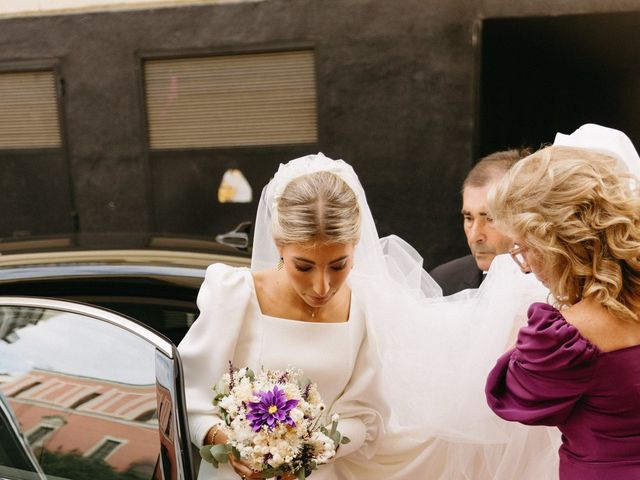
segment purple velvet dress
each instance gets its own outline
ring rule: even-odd
[[[640,480],[640,345],[603,353],[582,336],[575,327],[568,323],[557,309],[547,304],[535,303],[528,310],[529,324],[520,330],[516,348],[504,354],[488,376],[486,391],[489,406],[501,418],[530,425],[545,425],[556,426],[562,431],[562,445],[560,449],[560,480]]]

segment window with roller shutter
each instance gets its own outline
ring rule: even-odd
[[[145,90],[149,144],[151,150],[209,148],[269,145],[313,144],[317,142],[317,114],[314,54],[309,50],[210,56],[187,58],[148,60],[144,61]]]

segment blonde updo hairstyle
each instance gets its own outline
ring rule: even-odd
[[[488,195],[489,209],[498,227],[536,253],[545,279],[559,307],[574,304],[584,298],[593,298],[618,317],[638,322],[640,310],[640,201],[636,185],[630,174],[621,172],[615,159],[591,150],[558,146],[551,146],[542,149],[517,163]]]
[[[360,231],[360,211],[355,193],[342,178],[328,171],[318,171],[295,178],[287,184],[277,202],[277,214],[273,216],[272,230],[275,243],[282,245],[300,243],[313,243],[317,242],[329,244],[346,243],[358,243]]]

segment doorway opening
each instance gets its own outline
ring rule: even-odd
[[[640,12],[545,17],[485,19],[482,26],[480,89],[476,158],[498,150],[515,147],[526,146],[536,149],[542,145],[552,143],[557,132],[569,134],[584,123],[596,123],[621,130],[629,136],[636,147],[640,147],[640,20]]]

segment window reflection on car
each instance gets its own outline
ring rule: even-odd
[[[24,464],[17,468],[0,456],[0,478],[17,479],[38,478],[34,468],[41,468],[48,478],[81,480],[192,479],[194,470],[188,430],[179,359],[175,346],[140,323],[98,308],[62,301],[21,297],[1,297],[0,303],[0,390],[8,407],[15,413],[13,422],[27,451],[33,451],[33,469]]]

